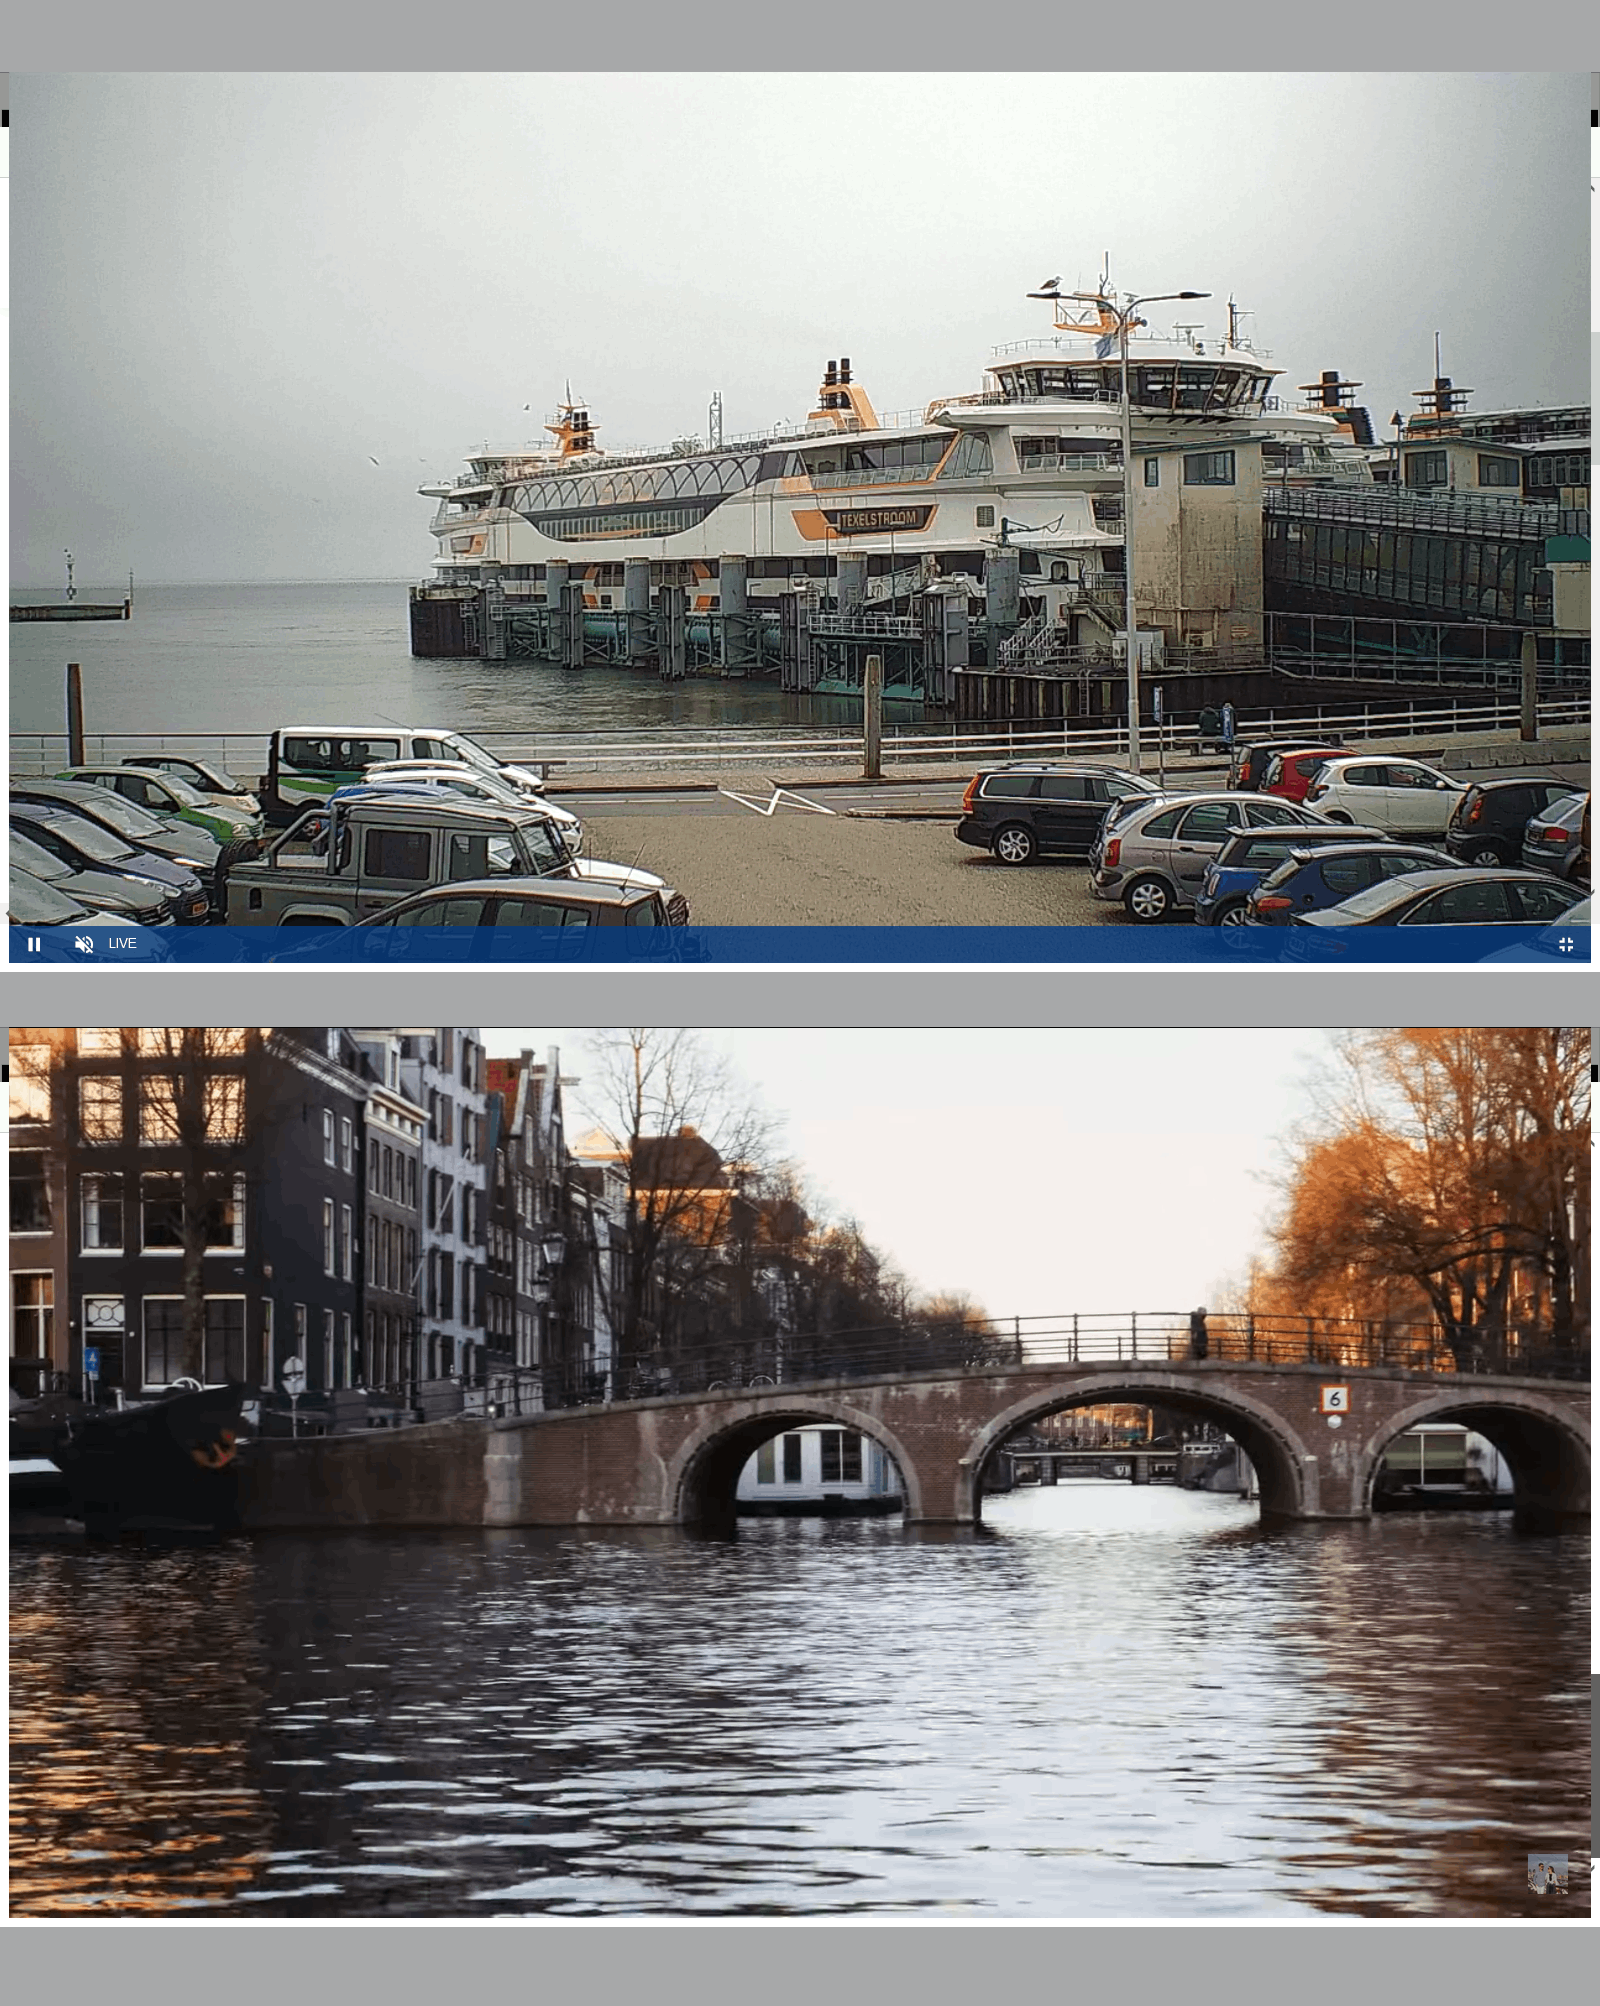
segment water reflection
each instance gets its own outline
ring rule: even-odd
[[[1588,1826],[1587,1540],[1523,1540],[1500,1517],[1429,1518],[1265,1531],[1236,1499],[1070,1483],[990,1501],[983,1535],[946,1541],[905,1538],[892,1521],[747,1520],[731,1542],[657,1534],[528,1532],[275,1539],[176,1557],[18,1550],[13,1575],[14,1907],[26,1913],[123,1912],[200,1902],[236,1915],[918,1914],[1020,1917],[1559,1914],[1527,1892],[1524,1855],[1544,1845],[1581,1858]]]

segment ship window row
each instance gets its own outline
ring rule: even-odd
[[[532,513],[618,505],[638,501],[724,495],[746,490],[760,479],[773,478],[799,461],[796,454],[754,454],[687,460],[586,475],[565,476],[514,489],[514,507]]]
[[[534,526],[544,536],[559,540],[580,540],[602,535],[613,536],[635,535],[662,536],[678,533],[699,524],[716,504],[714,500],[698,507],[691,506],[596,510],[580,514],[531,517]]]
[[[971,477],[985,475],[992,471],[993,459],[990,441],[986,435],[980,432],[967,431],[960,434],[953,450],[938,473],[940,479]]]
[[[1212,411],[1260,401],[1269,391],[1271,377],[1226,365],[1131,365],[1127,374],[1132,402],[1179,411]],[[1066,397],[1076,401],[1121,402],[1120,361],[1098,368],[1026,367],[997,372],[1007,399]]]
[[[1565,486],[1588,486],[1590,477],[1590,459],[1587,454],[1547,455],[1532,456],[1527,464],[1527,488],[1532,489],[1550,489]]]
[[[885,470],[917,472],[937,465],[944,457],[951,444],[949,432],[941,432],[872,444],[852,444],[822,452],[814,452],[806,465],[812,475]]]

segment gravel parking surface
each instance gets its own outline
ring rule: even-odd
[[[1120,908],[1098,903],[1089,891],[1084,861],[1051,859],[1025,868],[1009,868],[954,840],[951,823],[817,815],[782,808],[772,816],[586,816],[584,854],[654,870],[689,898],[692,923],[708,925],[1045,925],[1126,924]]]

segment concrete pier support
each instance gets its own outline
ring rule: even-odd
[[[1020,553],[1014,546],[1004,545],[988,553],[985,564],[986,618],[991,644],[1014,631],[1020,621]]]
[[[562,594],[568,583],[570,567],[566,561],[551,561],[546,564],[545,577],[545,603],[552,609],[558,609],[562,603]]]
[[[483,596],[483,626],[482,659],[503,662],[506,658],[506,604],[500,564],[484,563],[479,570]]]
[[[650,608],[650,561],[646,558],[629,558],[624,561],[623,603],[627,627],[626,651],[630,665],[648,661],[652,655],[654,642]]]
[[[866,600],[867,562],[866,556],[852,554],[841,556],[838,561],[838,591],[840,610],[862,605]]]
[[[749,559],[743,554],[724,554],[719,560],[719,659],[724,674],[744,671],[750,664],[747,580]]]

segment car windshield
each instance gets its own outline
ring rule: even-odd
[[[137,854],[131,847],[97,824],[78,815],[64,813],[41,825],[54,831],[72,848],[98,861],[119,862],[131,859]]]
[[[195,761],[197,771],[215,790],[233,794],[240,794],[248,791],[243,781],[221,767]]]
[[[525,824],[520,832],[524,848],[531,862],[531,867],[538,875],[557,870],[567,862],[567,852],[548,824],[541,822]]]
[[[13,864],[18,864],[42,880],[54,880],[71,874],[71,866],[31,839],[13,823],[10,833],[10,857]]]
[[[136,804],[106,789],[96,789],[93,801],[74,802],[74,809],[88,818],[107,824],[124,835],[135,838],[163,833],[164,826],[160,820]]]
[[[458,753],[463,761],[481,772],[498,773],[501,766],[487,751],[468,738],[451,733],[443,736],[442,742]]]
[[[13,867],[10,873],[9,914],[13,922],[40,925],[65,924],[80,916],[83,908],[27,870]]]
[[[190,782],[173,773],[164,772],[161,776],[162,781],[179,804],[186,807],[203,807],[207,805],[205,798]]]

